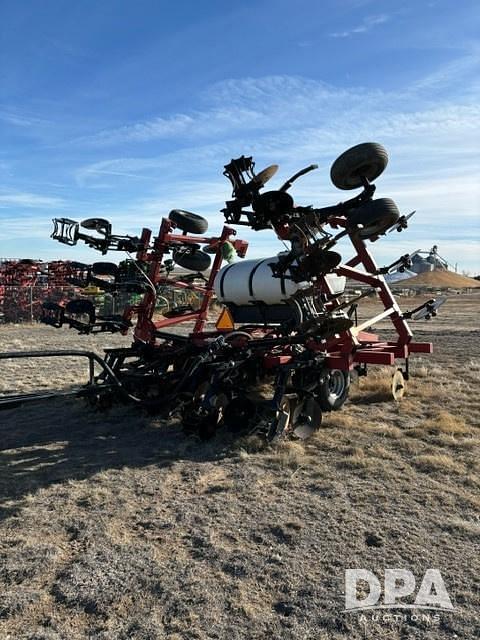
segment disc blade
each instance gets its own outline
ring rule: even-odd
[[[279,165],[273,164],[264,169],[253,178],[253,182],[261,186],[265,185],[276,173],[278,171]]]
[[[293,430],[293,434],[296,438],[304,440],[312,436],[315,431],[320,427],[322,420],[322,412],[320,404],[312,397],[305,399],[297,415]]]

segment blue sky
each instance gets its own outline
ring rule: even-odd
[[[68,248],[49,239],[52,217],[109,217],[118,233],[137,233],[143,225],[158,229],[161,217],[174,207],[195,211],[207,217],[213,233],[223,226],[219,210],[230,195],[229,183],[222,175],[223,164],[242,154],[254,156],[258,170],[271,163],[280,163],[280,172],[270,185],[278,186],[292,173],[314,161],[320,168],[297,183],[292,192],[299,204],[329,205],[350,196],[333,188],[329,180],[329,167],[338,154],[359,141],[377,141],[388,147],[390,164],[377,183],[377,195],[394,197],[403,213],[418,210],[407,233],[390,235],[374,246],[378,262],[390,261],[405,252],[438,244],[441,255],[474,275],[480,272],[479,222],[480,195],[480,7],[476,1],[379,2],[364,0],[246,0],[232,4],[222,1],[84,0],[74,3],[63,0],[1,0],[0,19],[0,256],[98,260],[98,254],[83,247]],[[252,233],[242,229],[238,236],[251,240],[250,256],[270,255],[283,248],[270,232]]]

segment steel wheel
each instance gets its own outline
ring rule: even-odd
[[[348,396],[350,381],[349,373],[336,369],[328,371],[326,379],[320,385],[318,389],[318,401],[320,406],[323,411],[327,411],[338,410],[345,402]]]
[[[262,187],[277,173],[279,167],[277,164],[273,164],[261,171],[253,178],[253,182]]]
[[[392,394],[395,401],[400,401],[403,397],[405,393],[406,389],[406,382],[402,372],[399,368],[393,375],[392,380]]]

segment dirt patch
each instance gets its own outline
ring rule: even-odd
[[[480,287],[480,281],[466,276],[449,271],[437,269],[429,272],[422,273],[414,277],[402,280],[393,284],[393,286],[407,287],[410,286],[424,286],[444,288],[475,288]]]

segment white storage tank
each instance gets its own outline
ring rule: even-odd
[[[254,260],[245,260],[225,266],[217,274],[214,285],[216,296],[221,303],[232,303],[236,305],[247,305],[261,302],[267,305],[273,305],[285,303],[288,299],[298,291],[309,287],[311,283],[307,281],[298,283],[288,278],[274,277],[270,265],[278,262],[279,256],[275,256]],[[340,293],[344,290],[346,278],[330,274],[325,277],[335,293]],[[287,270],[286,276],[290,275]]]

